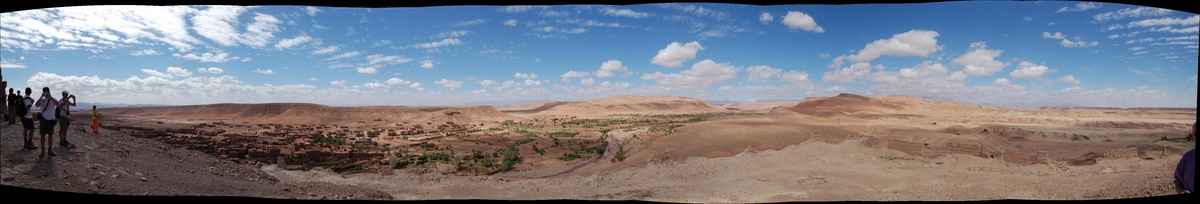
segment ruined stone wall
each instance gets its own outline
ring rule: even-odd
[[[875,137],[866,136],[865,139],[860,143],[863,145],[869,147],[878,148],[883,147],[883,141]]]
[[[1035,157],[1035,163],[1043,163],[1041,164],[1049,163],[1050,159],[1048,158],[1048,154],[1046,151],[1042,150],[1038,150]]]
[[[981,157],[986,158],[997,158],[1003,156],[1002,151],[998,148],[993,147],[978,143],[951,142],[946,144],[946,149],[948,153],[955,154],[967,154]]]
[[[1136,148],[1120,148],[1118,149],[1114,149],[1106,151],[1103,156],[1104,159],[1111,159],[1132,158],[1138,158],[1138,152]]]
[[[925,156],[925,151],[924,144],[915,142],[904,141],[892,139],[888,139],[886,146],[889,148],[917,156]]]

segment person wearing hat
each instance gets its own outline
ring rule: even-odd
[[[62,98],[58,106],[60,110],[56,111],[57,119],[60,129],[59,133],[60,139],[59,145],[65,147],[74,147],[66,139],[67,131],[70,124],[70,106],[76,106],[77,101],[75,96],[64,90],[62,93]]]

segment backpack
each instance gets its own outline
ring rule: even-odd
[[[23,117],[28,114],[28,110],[29,111],[26,107],[27,104],[23,103],[28,99],[32,99],[29,97],[23,97],[23,98],[16,102],[17,107],[15,108],[14,108],[18,116]]]
[[[70,115],[69,111],[62,111],[64,110],[60,107],[67,105],[65,103],[66,100],[63,101],[65,102],[60,102],[60,105],[55,107],[56,116],[60,117],[61,118],[69,118],[70,116]]]

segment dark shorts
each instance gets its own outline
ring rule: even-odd
[[[68,128],[70,125],[70,118],[57,118],[58,124],[62,128]]]
[[[21,117],[21,119],[20,119],[23,126],[24,130],[34,130],[35,128],[33,120],[34,119]]]
[[[44,119],[39,122],[39,134],[54,134],[54,127],[57,123],[57,121],[53,120],[46,120]]]

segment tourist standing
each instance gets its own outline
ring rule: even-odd
[[[98,118],[100,115],[100,114],[97,110],[96,106],[94,105],[93,104],[92,115],[92,123],[91,128],[92,126],[93,133],[98,133],[98,131],[100,124]]]
[[[25,143],[24,148],[31,150],[38,148],[31,142],[33,137],[35,128],[34,127],[32,106],[34,105],[34,101],[32,99],[29,95],[32,91],[28,86],[25,90],[25,96],[21,99],[21,103],[17,105],[23,110],[17,112],[22,115],[21,120],[23,127]]]
[[[71,120],[70,115],[70,107],[75,106],[77,101],[76,96],[72,95],[67,91],[64,90],[62,93],[62,98],[57,107],[60,109],[55,112],[58,123],[60,127],[59,132],[60,140],[59,145],[65,147],[73,147],[73,145],[67,141],[66,137]]]
[[[1187,151],[1178,163],[1174,175],[1174,185],[1177,193],[1191,193],[1194,189],[1194,178],[1195,168],[1194,169],[1195,160],[1194,149]],[[1194,141],[1197,128],[1197,123],[1193,123],[1193,130],[1191,135],[1189,135],[1189,139]]]
[[[53,157],[57,155],[52,149],[54,129],[53,129],[57,122],[56,119],[55,107],[60,105],[58,100],[53,97],[48,87],[44,87],[42,90],[42,94],[36,103],[37,106],[42,108],[40,112],[39,125],[40,145],[43,150],[39,153],[39,157],[48,154]]]

